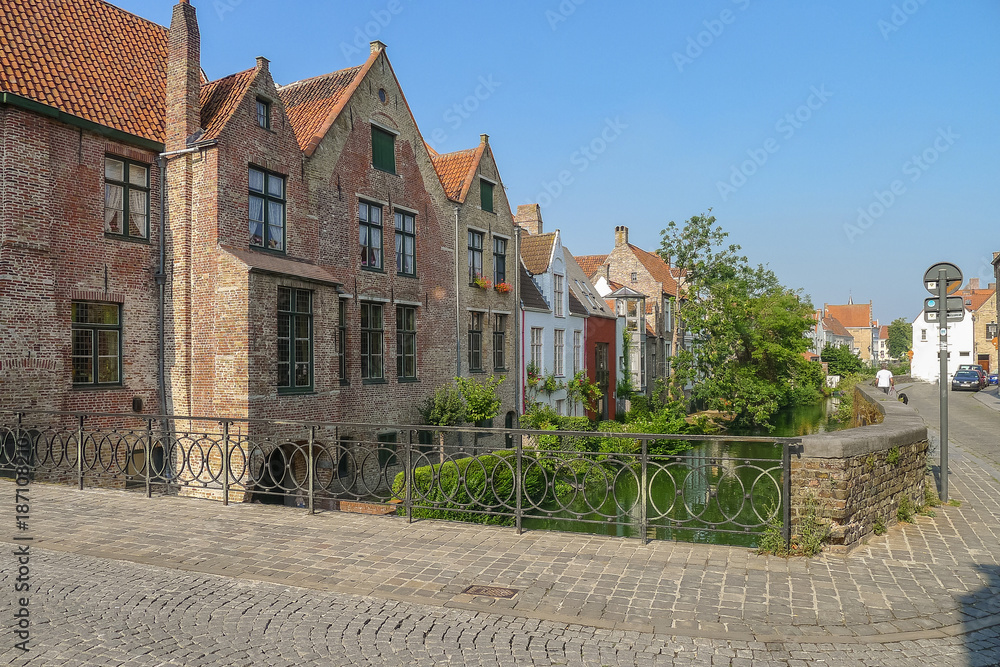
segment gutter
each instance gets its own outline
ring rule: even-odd
[[[459,206],[454,206],[455,220],[455,278],[456,300],[456,377],[461,376],[461,323],[460,284],[460,263],[458,254],[460,225],[459,218]]]

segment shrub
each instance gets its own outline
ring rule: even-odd
[[[481,383],[474,379],[458,377],[455,378],[466,404],[466,417],[468,421],[476,423],[492,419],[497,415],[501,406],[501,401],[497,395],[496,389],[504,380],[504,376],[497,377],[492,375]]]
[[[886,525],[884,519],[881,517],[876,517],[873,526],[873,531],[875,535],[880,536],[886,533]]]
[[[897,511],[897,518],[899,522],[912,523],[914,516],[914,510],[909,497],[905,495],[901,497]]]

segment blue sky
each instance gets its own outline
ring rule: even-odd
[[[561,228],[565,244],[577,255],[609,252],[615,225],[628,225],[632,242],[653,251],[668,220],[680,221],[710,209],[752,262],[768,264],[786,285],[803,289],[816,304],[872,301],[879,319],[915,318],[926,295],[920,282],[926,267],[941,260],[958,264],[966,276],[992,283],[991,251],[1000,250],[1000,38],[1000,3],[990,0],[845,0],[835,3],[747,0],[637,2],[590,0],[477,2],[396,0],[347,2],[238,0],[192,0],[199,12],[203,67],[211,79],[250,67],[258,54],[268,57],[279,85],[364,62],[370,39],[383,41],[424,136],[442,152],[474,147],[481,132],[489,134],[511,205],[539,201],[547,229]],[[167,26],[171,2],[117,0],[115,4]]]

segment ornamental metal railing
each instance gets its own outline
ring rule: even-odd
[[[262,502],[316,509],[336,509],[398,515],[407,519],[434,518],[513,526],[517,531],[542,529],[605,533],[648,540],[719,541],[719,536],[733,536],[731,543],[750,545],[766,529],[780,529],[787,543],[790,536],[790,456],[799,439],[781,438],[388,425],[121,414],[28,412],[0,413],[0,475],[12,476],[16,460],[29,460],[35,480],[144,490],[148,497],[160,493],[202,496],[228,502]]]

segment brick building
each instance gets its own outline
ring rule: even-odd
[[[874,361],[877,355],[878,321],[873,318],[872,303],[866,304],[854,304],[852,297],[846,305],[832,305],[824,304],[824,316],[836,318],[852,336],[854,340],[852,352],[862,360],[870,363]]]

